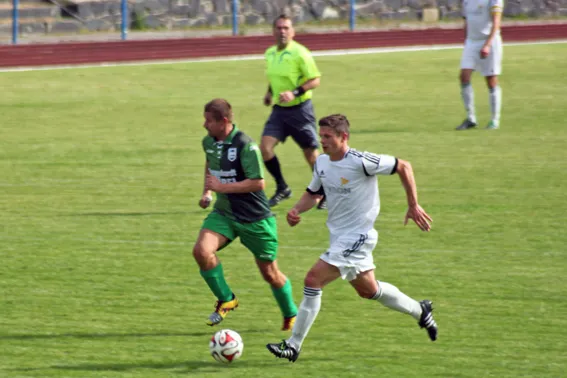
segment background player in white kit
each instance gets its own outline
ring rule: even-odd
[[[498,129],[500,125],[501,97],[501,89],[498,82],[498,77],[501,73],[501,67],[503,52],[500,28],[503,5],[503,0],[462,0],[462,11],[465,23],[466,38],[462,56],[460,77],[462,98],[468,116],[456,130],[465,130],[475,127],[477,123],[475,110],[473,89],[471,85],[471,76],[473,71],[477,70],[485,77],[489,91],[489,98],[492,115],[491,121],[487,125],[486,129]]]
[[[345,115],[335,114],[319,120],[321,144],[325,153],[317,157],[312,180],[303,196],[287,214],[287,221],[293,227],[300,222],[300,214],[315,206],[324,190],[327,199],[328,215],[327,224],[330,234],[330,246],[306,275],[303,300],[300,306],[291,337],[283,342],[267,345],[268,350],[277,357],[293,361],[297,360],[304,340],[320,309],[323,287],[339,277],[348,280],[361,297],[377,301],[389,308],[411,315],[418,321],[419,326],[426,329],[431,340],[435,341],[437,337],[437,325],[432,316],[432,306],[429,300],[417,301],[400,292],[398,288],[388,283],[375,280],[372,252],[377,242],[377,232],[374,228],[374,223],[379,213],[380,205],[378,186],[375,175],[389,175],[395,173],[399,175],[406,192],[409,207],[405,219],[405,225],[410,218],[424,231],[429,231],[431,218],[418,204],[416,186],[411,165],[407,162],[392,156],[360,152],[348,146],[349,123]]]

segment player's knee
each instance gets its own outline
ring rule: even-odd
[[[317,149],[315,148],[305,148],[304,150],[303,148],[304,155],[307,161],[312,164],[313,166],[319,154]]]
[[[207,249],[200,243],[196,243],[193,249],[193,256],[197,262],[201,263],[202,262],[206,261],[207,259],[211,254],[211,253],[207,251]]]
[[[373,299],[376,293],[375,291],[373,292],[369,291],[366,289],[358,289],[356,290],[359,296],[364,299]]]
[[[275,285],[279,280],[278,281],[279,276],[279,272],[272,269],[268,270],[264,270],[261,272],[264,280],[271,285]]]
[[[489,76],[491,77],[487,77],[486,80],[488,88],[491,89],[495,88],[498,84],[498,80],[497,76]]]
[[[462,85],[466,85],[470,83],[470,74],[469,74],[466,72],[462,71],[459,76],[459,80]]]
[[[304,286],[306,287],[317,288],[321,286],[320,280],[317,276],[313,271],[309,271],[306,276],[304,280]]]
[[[262,143],[260,146],[260,150],[264,161],[270,160],[273,156],[274,154],[273,150],[273,146],[269,146],[265,144]]]
[[[202,250],[199,245],[196,244],[193,248],[192,254],[193,252],[193,258],[194,256],[195,260],[199,261],[202,256]]]

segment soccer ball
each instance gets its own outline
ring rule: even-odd
[[[226,364],[233,362],[241,357],[244,345],[241,336],[235,331],[227,329],[223,329],[215,333],[212,337],[209,343],[210,354],[218,361]]]

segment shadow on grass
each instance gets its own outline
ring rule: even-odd
[[[268,366],[273,366],[274,362],[266,350],[266,361],[252,361],[240,360],[232,364],[228,365],[221,364],[211,359],[211,361],[169,361],[163,362],[155,361],[124,363],[117,363],[113,362],[96,364],[90,363],[87,364],[49,365],[41,367],[25,367],[6,369],[1,369],[4,371],[21,372],[35,372],[51,370],[86,371],[114,371],[116,372],[140,369],[157,369],[174,370],[174,372],[179,374],[195,372],[203,370],[213,373],[220,372],[227,368],[250,368]],[[210,336],[212,331],[194,332],[172,332],[138,333],[123,334],[119,333],[79,333],[43,334],[0,335],[0,340],[26,340],[59,339],[72,338],[89,340],[119,338],[119,339],[134,338],[167,337],[193,337]],[[266,333],[270,331],[264,329],[251,329],[241,332],[246,333]]]
[[[109,371],[120,372],[139,369],[157,369],[174,370],[183,373],[205,369],[212,372],[223,370],[226,366],[213,360],[209,362],[203,361],[190,361],[144,362],[122,363],[105,363],[95,364],[91,363],[87,364],[69,365],[54,365],[36,368],[29,368],[9,369],[12,371],[29,371],[56,370],[79,371]],[[231,367],[239,367],[241,360],[239,363],[231,364]]]
[[[29,371],[56,370],[79,371],[109,371],[120,372],[139,369],[154,369],[175,370],[176,373],[183,374],[205,370],[206,372],[217,373],[225,371],[225,369],[246,368],[258,368],[277,367],[277,364],[287,363],[287,360],[276,361],[266,352],[266,361],[255,361],[239,360],[231,364],[222,364],[213,360],[209,361],[175,361],[159,362],[155,361],[151,362],[115,363],[86,364],[70,365],[53,365],[44,367],[30,368],[6,369],[6,371],[17,371],[22,372]],[[311,359],[307,358],[302,360],[302,362],[312,360],[320,361],[325,359]]]
[[[168,337],[198,337],[211,335],[214,331],[214,328],[208,331],[198,332],[166,332],[144,333],[75,333],[49,334],[28,334],[0,335],[0,340],[25,340],[58,339],[70,338],[85,339],[125,338]],[[242,331],[242,333],[265,333],[270,331],[265,329],[254,329],[250,330]]]

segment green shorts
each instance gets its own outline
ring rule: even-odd
[[[202,229],[207,229],[225,236],[229,240],[220,250],[227,246],[235,239],[239,237],[242,244],[253,253],[257,260],[272,261],[276,260],[278,247],[277,225],[274,216],[256,222],[248,223],[242,223],[231,219],[213,210],[207,217],[203,223]]]

